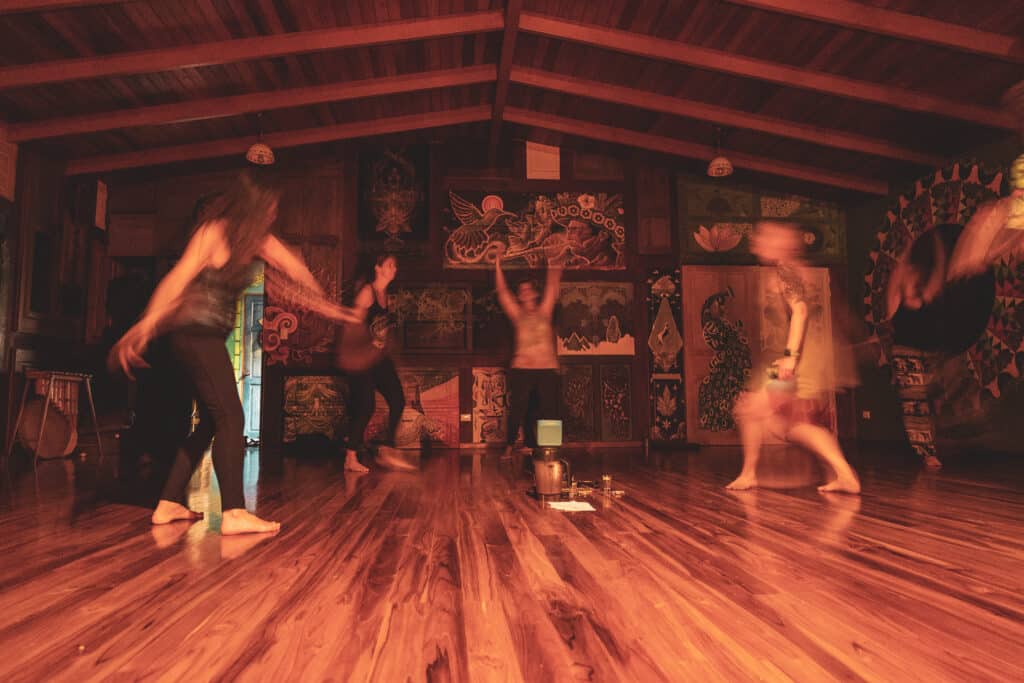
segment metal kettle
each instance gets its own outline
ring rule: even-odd
[[[543,496],[556,496],[561,494],[564,487],[569,487],[571,480],[569,463],[564,460],[534,458],[534,472],[537,494]]]

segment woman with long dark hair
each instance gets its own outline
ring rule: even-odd
[[[389,312],[387,290],[397,274],[397,261],[393,255],[380,254],[361,265],[349,291],[352,297],[351,310],[357,320],[343,325],[342,337],[337,349],[337,365],[347,373],[349,389],[349,422],[345,446],[345,470],[364,473],[368,470],[358,459],[359,452],[364,446],[364,434],[375,408],[375,392],[380,392],[387,402],[389,415],[385,444],[379,447],[377,460],[381,465],[393,469],[416,469],[399,458],[393,447],[394,438],[405,407],[404,392],[390,353],[391,338],[396,324],[394,316]]]
[[[142,317],[124,334],[111,351],[110,361],[132,378],[131,367],[146,367],[142,354],[153,339],[165,334],[173,357],[191,383],[199,408],[200,422],[178,451],[152,520],[155,525],[201,517],[185,506],[184,492],[194,470],[212,439],[212,459],[220,488],[222,503],[222,535],[277,531],[280,524],[262,519],[246,511],[243,493],[244,430],[242,410],[234,374],[225,342],[234,325],[237,298],[253,279],[253,265],[257,258],[286,274],[302,294],[294,297],[310,309],[335,319],[352,318],[349,312],[326,300],[319,284],[302,261],[269,232],[277,217],[280,192],[268,179],[250,171],[243,173],[228,191],[207,203],[180,260],[157,286]]]

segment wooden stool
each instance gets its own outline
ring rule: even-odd
[[[89,405],[100,458],[104,457],[97,416],[93,399],[90,374],[56,371],[27,369],[25,373],[25,380],[20,407],[6,450],[7,459],[10,459],[22,420],[28,397],[30,384],[35,383],[38,395],[45,395],[45,399],[36,446],[33,450],[33,466],[37,463],[39,445],[42,440],[51,402],[71,419],[73,428],[77,433],[78,399],[78,385],[84,384]]]

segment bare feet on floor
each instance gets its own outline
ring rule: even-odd
[[[823,493],[836,492],[854,494],[859,494],[861,490],[860,482],[855,477],[851,478],[847,477],[840,477],[833,481],[818,487],[818,491]]]
[[[405,471],[415,471],[419,468],[404,460],[396,449],[386,446],[382,446],[378,448],[377,462],[383,467],[394,470]]]
[[[365,473],[369,471],[367,467],[361,464],[358,459],[356,452],[351,450],[346,452],[344,468],[347,471]]]
[[[755,488],[759,485],[756,476],[752,475],[740,475],[738,478],[726,486],[726,489],[733,490],[746,490],[751,488]]]
[[[155,525],[159,525],[166,524],[177,521],[191,521],[201,519],[204,515],[200,512],[195,512],[176,502],[161,499],[158,504],[151,517],[151,522]]]
[[[942,468],[942,463],[935,455],[929,455],[924,458],[924,463],[927,468],[931,470],[937,470]]]
[[[280,528],[280,523],[261,519],[244,509],[235,508],[224,511],[222,515],[221,530],[221,535],[230,535],[250,533],[270,533],[277,532]]]

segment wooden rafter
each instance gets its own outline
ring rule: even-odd
[[[169,124],[239,115],[247,113],[294,107],[488,82],[495,80],[495,68],[492,64],[432,71],[392,77],[362,80],[191,101],[17,124],[11,126],[10,134],[13,141],[18,142],[76,134],[82,134],[131,127]]]
[[[499,61],[488,149],[489,166],[495,165],[503,112],[507,99],[509,84],[509,76],[511,71],[519,25],[519,21],[522,5],[522,0],[508,0],[506,7],[504,33],[502,43],[502,49]]]
[[[273,148],[284,148],[431,128],[485,121],[491,118],[491,106],[483,105],[429,113],[399,116],[267,134],[261,140]],[[136,151],[127,153],[85,158],[69,161],[66,168],[66,176],[79,175],[234,155],[243,155],[248,147],[259,139],[256,135],[235,138]]]
[[[0,14],[8,14],[28,12],[37,12],[82,7],[124,3],[131,0],[1,0],[0,5]]]
[[[882,140],[854,134],[713,105],[697,101],[662,95],[651,92],[563,75],[526,67],[514,67],[510,77],[512,82],[571,95],[583,97],[710,122],[725,126],[750,130],[813,143],[819,145],[930,166],[941,166],[945,161],[942,156],[926,154]]]
[[[298,54],[501,30],[504,23],[501,11],[486,11],[432,18],[316,30],[212,42],[171,48],[114,54],[105,56],[59,60],[0,68],[0,89],[170,70]]]
[[[1024,62],[1024,38],[995,33],[915,15],[872,6],[847,0],[725,0],[731,3],[804,18],[881,35],[919,42],[1019,63]]]
[[[609,142],[690,158],[709,160],[716,155],[716,150],[709,146],[576,119],[540,113],[523,109],[506,107],[505,119],[510,122],[559,132],[564,134]],[[793,164],[728,150],[721,150],[736,167],[758,172],[877,195],[888,195],[888,183],[875,180],[802,165]]]
[[[961,102],[896,87],[852,79],[823,72],[780,64],[676,41],[661,39],[648,35],[591,25],[575,23],[530,13],[523,13],[520,18],[520,30],[534,34],[592,45],[602,48],[731,74],[824,93],[835,96],[889,106],[904,110],[938,115],[1005,129],[1015,129],[1011,115],[1000,110]]]

